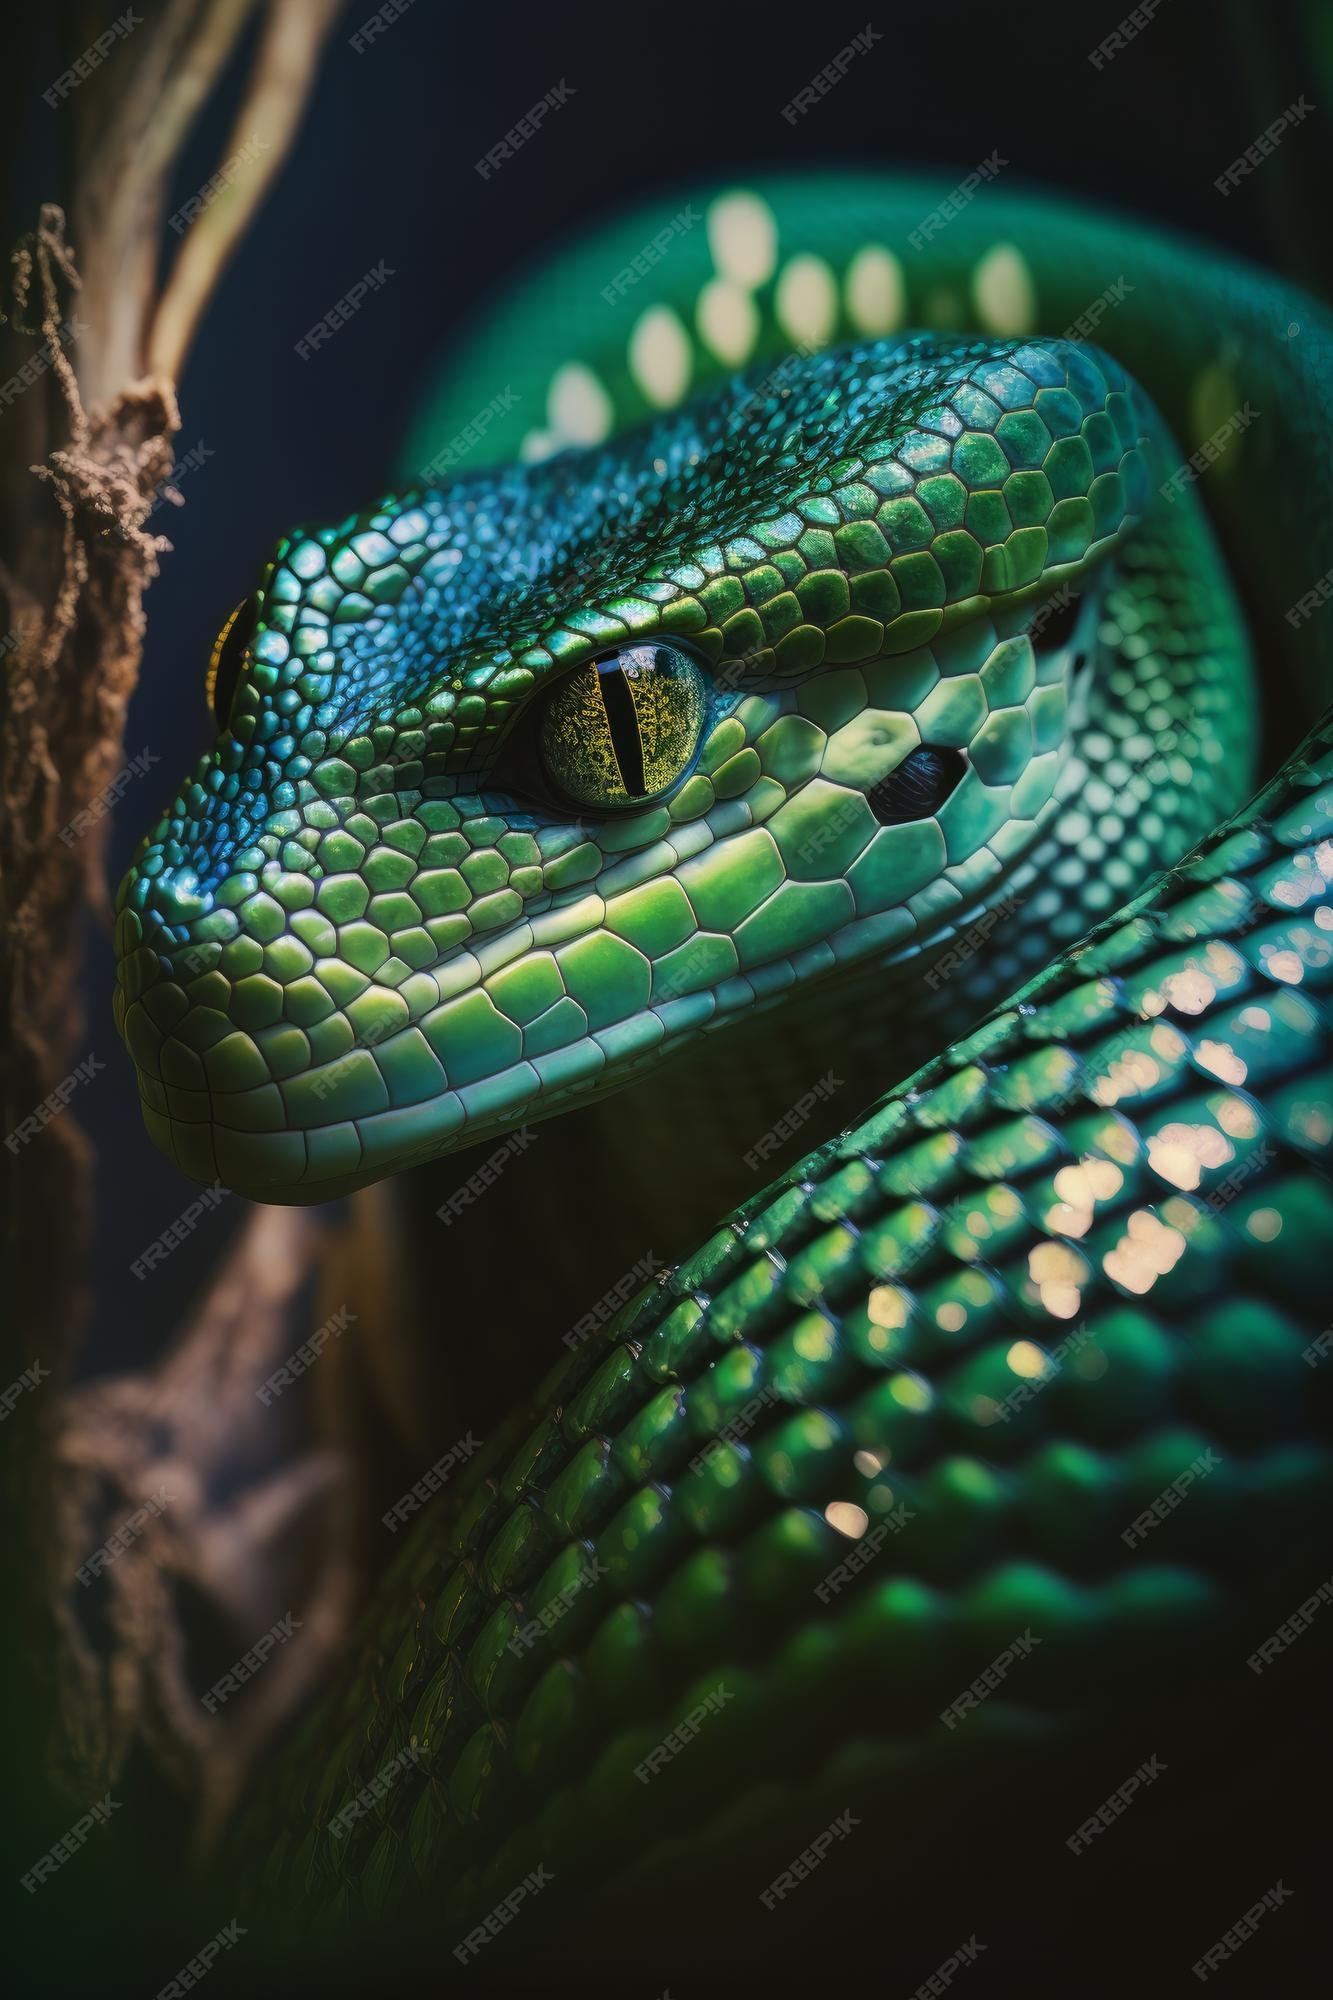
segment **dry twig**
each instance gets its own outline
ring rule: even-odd
[[[171,470],[178,379],[198,320],[295,135],[338,0],[268,0],[239,122],[269,127],[252,176],[232,182],[186,238],[161,293],[157,277],[169,177],[201,109],[234,55],[257,0],[170,0],[121,51],[114,95],[81,94],[67,112],[79,132],[71,243],[61,207],[47,203],[13,254],[13,314],[0,331],[0,378],[22,383],[0,412],[0,583],[8,608],[0,688],[0,1130],[12,1133],[70,1071],[85,1032],[80,977],[85,919],[106,914],[102,839],[60,837],[95,801],[121,763],[125,711],[140,668],[145,594],[168,544],[146,526],[155,497]],[[68,1395],[67,1385],[86,1312],[91,1162],[73,1116],[65,1113],[30,1146],[0,1149],[1,1281],[21,1367],[36,1356],[54,1379],[6,1450],[31,1597],[25,1622],[38,1661],[27,1692],[54,1731],[65,1771],[110,1773],[137,1725],[165,1766],[197,1775],[213,1757],[204,1787],[211,1810],[221,1810],[244,1756],[244,1731],[220,1755],[182,1703],[184,1649],[165,1579],[192,1571],[241,1618],[248,1614],[233,1573],[266,1513],[257,1502],[239,1542],[203,1511],[183,1513],[162,1544],[172,1555],[156,1577],[131,1565],[112,1596],[123,1644],[99,1663],[68,1612],[68,1554],[97,1510],[96,1492],[128,1491],[150,1460],[145,1417],[184,1427],[203,1372],[222,1369],[239,1286],[265,1298],[264,1327],[291,1313],[320,1238],[289,1220],[252,1224],[191,1335],[157,1376]],[[315,1466],[270,1489],[295,1503],[323,1476]],[[265,1292],[259,1251],[278,1257],[287,1287]],[[328,1619],[347,1598],[340,1571],[323,1580]],[[232,1365],[243,1370],[257,1334],[249,1327]],[[228,1421],[228,1399],[204,1397],[218,1425]],[[260,1708],[279,1702],[279,1675]]]

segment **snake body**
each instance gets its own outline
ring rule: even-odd
[[[270,1201],[316,1201],[474,1144],[489,1158],[516,1129],[630,1085],[659,1097],[690,1072],[781,1113],[836,1054],[865,1085],[925,1063],[587,1330],[425,1516],[384,1580],[349,1662],[256,1798],[242,1835],[272,1901],[298,1901],[316,1925],[428,1901],[451,1946],[546,1863],[569,1885],[629,1870],[642,1887],[724,1853],[754,1900],[789,1831],[820,1832],[854,1773],[895,1801],[932,1795],[965,1765],[1116,1718],[1169,1658],[1206,1674],[1319,1581],[1306,1531],[1333,1484],[1319,1336],[1328,1318],[1329,979],[1333,976],[1333,616],[1317,609],[1328,561],[1330,321],[1312,301],[1198,247],[1042,198],[986,192],[963,204],[934,182],[843,175],[780,180],[636,214],[556,259],[486,319],[426,406],[403,467],[434,469],[359,516],[283,539],[218,662],[223,731],[145,841],[119,895],[119,1015],[152,1132],[188,1172]],[[683,1157],[621,1136],[626,1182],[666,1205]],[[541,1257],[543,1216],[509,1214],[512,1241]],[[1261,695],[1274,743],[1255,799]]]

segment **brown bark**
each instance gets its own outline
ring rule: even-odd
[[[139,671],[147,590],[170,543],[146,527],[179,427],[175,383],[212,290],[293,140],[339,0],[269,0],[237,129],[263,120],[267,143],[189,228],[161,289],[157,278],[170,173],[257,0],[171,0],[117,50],[116,90],[80,96],[62,111],[76,132],[71,240],[62,208],[48,202],[12,254],[11,310],[0,334],[0,784],[0,1137],[0,1290],[9,1335],[0,1388],[36,1361],[47,1373],[7,1432],[5,1458],[27,1600],[19,1610],[34,1666],[26,1691],[60,1768],[79,1786],[112,1774],[137,1728],[163,1764],[182,1777],[213,1755],[205,1804],[220,1811],[245,1752],[187,1712],[165,1577],[191,1566],[213,1591],[220,1587],[217,1527],[199,1507],[163,1536],[161,1568],[131,1562],[112,1593],[119,1641],[108,1663],[93,1661],[70,1606],[75,1568],[95,1527],[93,1489],[131,1492],[152,1462],[135,1412],[178,1423],[211,1370],[223,1369],[237,1285],[266,1296],[270,1366],[290,1351],[293,1302],[319,1243],[319,1231],[291,1217],[254,1219],[174,1358],[156,1377],[75,1393],[69,1386],[86,1313],[93,1176],[75,1107],[25,1127],[90,1049],[80,980],[86,923],[107,921],[101,795],[122,763],[124,716]],[[332,1463],[292,1474],[294,1500],[334,1470]],[[329,1570],[327,1607],[345,1603],[346,1579]],[[286,1280],[268,1297],[259,1249]],[[201,1404],[224,1419],[231,1402],[207,1393]],[[224,1364],[244,1373],[254,1342]]]

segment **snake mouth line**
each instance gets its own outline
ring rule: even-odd
[[[1038,835],[1069,749],[1070,649],[1033,636],[1044,618],[1060,641],[1060,609],[1141,517],[1153,421],[1114,363],[1055,342],[984,355],[927,341],[847,360],[836,399],[820,361],[785,388],[755,437],[759,470],[749,522],[738,497],[725,545],[692,537],[668,563],[651,535],[623,547],[541,626],[542,644],[482,646],[448,623],[462,546],[486,541],[447,490],[431,490],[281,543],[264,577],[262,626],[245,646],[222,735],[144,847],[121,895],[119,1015],[153,1135],[188,1173],[276,1200],[314,1201],[583,1101],[738,1018],[820,989],[849,967],[912,955],[985,900]],[[592,835],[556,806],[548,823],[504,804],[527,770],[499,764],[528,708],[558,803],[584,799],[607,816]],[[535,470],[498,484],[497,506],[569,507]],[[667,425],[659,456],[644,459],[640,498],[659,510],[680,441]],[[645,631],[657,634],[654,673],[620,663],[604,688],[599,657]],[[734,661],[750,678],[721,699],[699,665]],[[220,644],[216,693],[238,647],[229,625]],[[460,789],[484,770],[499,788],[487,798]],[[514,633],[527,634],[530,599],[517,594]]]
[[[144,1115],[159,1142],[187,1172],[256,1200],[287,1205],[338,1198],[379,1178],[509,1134],[632,1084],[640,1073],[683,1056],[702,1039],[768,1013],[815,974],[839,984],[895,972],[929,957],[1003,907],[1012,868],[996,876],[989,893],[925,933],[886,946],[882,933],[864,937],[854,953],[851,932],[872,930],[873,918],[848,926],[848,932],[709,987],[671,994],[566,1044],[469,1080],[458,1079],[418,1103],[368,1105],[354,1121],[330,1115],[351,1080],[387,1096],[376,1061],[387,1045],[369,1040],[299,1079],[299,1092],[285,1101],[305,1117],[298,1128],[264,1131],[227,1118],[252,1111],[244,1093],[209,1092],[192,1121],[164,1113],[161,1075],[137,1065]],[[457,993],[480,993],[491,969],[523,958],[528,924],[489,941],[486,970],[470,952],[458,958]],[[579,936],[591,935],[599,924],[593,898],[545,913]]]
[[[670,855],[651,844],[604,857],[595,879],[533,894],[515,921],[467,937],[438,957],[420,983],[430,1001],[423,1007],[412,981],[384,991],[372,980],[343,1005],[349,1034],[324,1061],[301,1033],[243,1032],[237,1003],[223,991],[213,1045],[187,1045],[199,1001],[177,1023],[171,1009],[186,1002],[150,949],[123,954],[123,1011],[149,1129],[184,1171],[266,1201],[305,1203],[335,1197],[383,1176],[502,1135],[524,1121],[541,1121],[615,1090],[715,1033],[868,965],[884,971],[948,942],[952,929],[983,918],[1055,802],[1072,744],[1071,695],[1077,652],[1067,647],[1045,669],[1024,638],[1025,684],[1060,700],[1059,738],[1047,738],[1049,772],[1022,842],[967,838],[961,859],[946,868],[940,818],[966,785],[984,786],[969,729],[951,743],[914,728],[909,747],[882,779],[812,800],[809,838],[797,856],[797,894],[842,897],[842,917],[786,949],[744,950],[746,900],[712,930],[696,909],[688,938],[644,960],[640,998],[622,976],[633,955],[620,913],[645,894],[664,893],[747,842],[773,845],[762,827],[731,837],[707,817],[673,827]],[[934,856],[915,878],[924,887],[909,911],[910,878],[895,895],[880,874],[879,904],[861,914],[839,873],[839,825],[853,809],[864,817],[865,839],[907,842],[904,854]],[[569,979],[570,953],[611,965],[602,982]],[[559,968],[565,984],[540,1002],[526,991],[540,967]],[[869,739],[875,756],[901,740],[888,713]],[[987,656],[1012,677],[1011,638]],[[162,1034],[144,1027],[155,1007]]]

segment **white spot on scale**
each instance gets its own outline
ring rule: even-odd
[[[560,447],[560,440],[549,430],[534,428],[526,433],[519,445],[519,458],[522,463],[537,463],[553,455]]]
[[[706,284],[700,294],[696,309],[696,322],[701,339],[721,361],[732,366],[743,364],[753,350],[759,332],[759,315],[750,293],[732,279],[716,278]]]
[[[1017,247],[1007,242],[994,245],[973,272],[971,288],[973,303],[981,323],[988,331],[1010,337],[1030,333],[1036,324],[1037,313],[1035,289],[1027,261]]]
[[[833,272],[825,260],[810,254],[803,254],[792,258],[784,267],[778,279],[775,302],[778,321],[789,337],[809,348],[821,347],[831,338],[837,323],[837,287]]]
[[[880,335],[893,330],[903,322],[905,308],[905,289],[902,265],[892,252],[879,244],[867,244],[855,254],[845,274],[844,293],[848,317],[858,330],[869,335]]]
[[[865,1510],[851,1502],[834,1500],[827,1505],[824,1511],[824,1517],[835,1530],[852,1540],[858,1539],[869,1526],[869,1517]]]
[[[739,190],[719,197],[709,208],[705,220],[709,246],[717,274],[750,290],[765,284],[772,275],[777,263],[777,229],[775,217],[765,200],[749,191]]]
[[[1231,364],[1231,355],[1224,349],[1217,359],[1204,367],[1192,385],[1189,412],[1190,441],[1201,446],[1218,432],[1227,428],[1231,420],[1242,408],[1242,401]],[[1226,449],[1218,452],[1210,469],[1210,478],[1232,478],[1238,470],[1242,455],[1233,448],[1243,442],[1243,433],[1227,436]]]
[[[688,333],[678,316],[670,307],[659,305],[646,310],[633,329],[629,342],[628,361],[631,374],[646,398],[658,408],[673,408],[682,401],[689,385],[692,366],[692,351]]]
[[[559,368],[552,378],[547,395],[547,422],[561,444],[571,443],[589,445],[601,442],[609,435],[614,419],[613,407],[607,391],[595,373],[583,363],[570,362]]]

